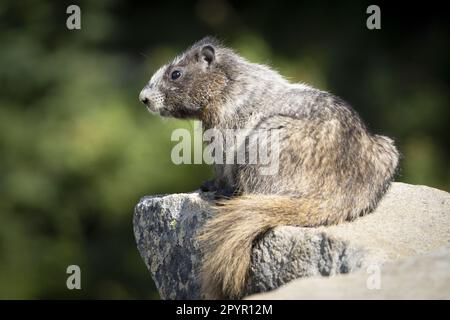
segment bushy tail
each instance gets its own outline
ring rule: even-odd
[[[215,216],[206,223],[198,238],[203,255],[203,259],[200,277],[204,299],[234,299],[241,298],[245,287],[251,260],[251,253],[253,242],[257,237],[272,228],[279,225],[290,225],[313,226],[336,223],[346,219],[338,218],[335,212],[325,212],[323,198],[321,202],[315,200],[299,198],[292,198],[285,196],[261,195],[249,195],[223,201],[217,206]]]

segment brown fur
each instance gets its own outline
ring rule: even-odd
[[[250,264],[251,252],[254,239],[271,228],[280,225],[292,225],[315,226],[324,224],[326,219],[318,210],[319,204],[317,200],[297,199],[284,196],[254,195],[248,195],[224,201],[217,209],[218,212],[214,219],[209,220],[206,224],[198,238],[202,244],[202,250],[207,253],[203,261],[201,274],[202,284],[202,291],[205,298],[210,299],[240,298],[245,287]]]

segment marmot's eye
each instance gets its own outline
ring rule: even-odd
[[[176,70],[172,72],[171,75],[171,79],[174,80],[175,80],[181,77],[181,71],[177,70]]]

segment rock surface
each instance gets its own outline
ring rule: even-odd
[[[394,183],[374,212],[351,222],[329,227],[307,228],[285,226],[276,228],[266,234],[254,247],[250,277],[246,293],[250,294],[272,290],[298,278],[338,275],[373,268],[381,268],[384,262],[398,260],[429,253],[441,247],[450,247],[450,193],[423,186],[416,186],[400,183]],[[143,197],[135,208],[134,221],[134,231],[139,251],[149,270],[163,299],[200,299],[198,275],[201,257],[194,236],[210,215],[208,208],[212,195],[205,193],[193,193]]]
[[[343,274],[328,278],[324,277],[317,277],[297,279],[279,288],[269,292],[252,295],[246,298],[252,300],[287,300],[292,299],[301,300],[305,299],[312,300],[318,299],[323,300],[332,299],[336,300],[357,299],[381,299],[385,300],[392,299],[398,300],[405,299],[450,299],[450,249],[445,248],[427,255],[411,257],[405,260],[387,263],[378,269],[360,270],[351,274]]]

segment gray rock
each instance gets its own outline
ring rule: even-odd
[[[247,294],[269,291],[298,278],[338,275],[376,266],[381,266],[388,261],[393,261],[428,253],[440,247],[450,247],[450,193],[423,186],[416,186],[400,183],[394,183],[375,211],[352,222],[329,227],[307,228],[285,226],[276,228],[266,234],[254,247]],[[134,221],[134,231],[139,251],[149,270],[163,299],[200,299],[199,289],[198,272],[201,258],[194,236],[209,216],[211,194],[195,193],[144,197],[135,208]]]
[[[150,272],[162,299],[199,299],[199,282],[196,277],[200,259],[199,249],[195,241],[195,235],[209,215],[208,208],[211,195],[196,192],[187,194],[176,194],[161,196],[151,196],[142,198],[135,208],[135,212],[133,221],[135,237],[140,254]]]
[[[378,269],[368,270],[360,270],[354,273],[329,277],[317,277],[297,279],[279,288],[269,292],[252,295],[246,298],[250,300],[294,300],[314,300],[318,299],[323,300],[331,299],[335,300],[356,299],[362,299],[366,300],[377,299],[387,300],[392,299],[446,299],[450,299],[450,248],[444,248],[428,255],[417,256],[394,262],[387,263]]]

